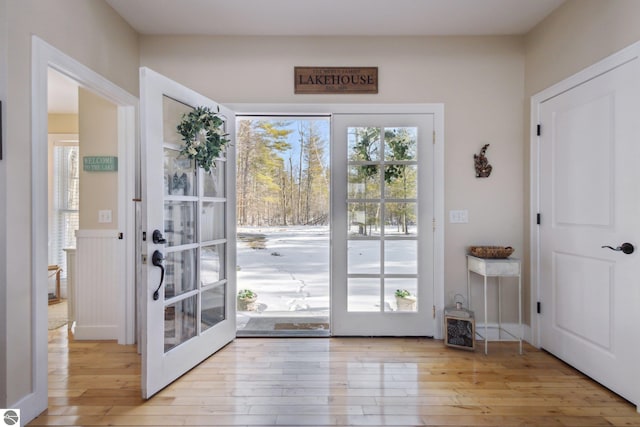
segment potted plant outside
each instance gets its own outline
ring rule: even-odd
[[[255,292],[249,289],[243,289],[238,292],[237,301],[237,307],[239,311],[256,311],[257,307],[256,301],[258,296]]]
[[[395,293],[397,308],[398,311],[416,311],[417,297],[412,295],[408,290],[404,289],[397,289]]]

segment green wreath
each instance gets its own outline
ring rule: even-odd
[[[183,114],[182,119],[177,128],[184,142],[184,146],[180,151],[180,155],[188,157],[190,159],[194,159],[197,165],[210,173],[215,166],[215,162],[229,142],[228,135],[224,130],[224,121],[219,115],[219,109],[214,112],[210,107],[197,107],[187,114]]]

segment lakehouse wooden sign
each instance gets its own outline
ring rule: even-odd
[[[378,67],[294,67],[295,89],[295,94],[378,94]]]

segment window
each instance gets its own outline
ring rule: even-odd
[[[76,247],[75,232],[79,227],[79,149],[77,139],[60,139],[53,142],[52,157],[53,168],[52,175],[51,213],[49,237],[49,264],[58,264],[62,269],[62,276],[66,278],[66,256],[63,249]]]

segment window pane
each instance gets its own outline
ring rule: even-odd
[[[197,285],[196,270],[196,249],[184,250],[186,251],[171,252],[166,255],[165,266],[165,300],[173,297],[195,289]]]
[[[225,278],[224,267],[225,244],[219,244],[217,245],[205,246],[201,248],[201,254],[200,277],[202,286],[205,286],[213,284]]]
[[[387,164],[385,167],[385,198],[402,199],[415,199],[417,196],[417,165],[403,165]]]
[[[407,279],[385,279],[385,311],[417,311],[417,278],[409,278]],[[395,297],[396,290],[406,290],[411,294],[406,297]]]
[[[417,218],[417,203],[385,203],[385,226],[384,231],[386,236],[390,236],[394,235],[401,236],[416,236],[418,231]]]
[[[378,199],[381,197],[380,182],[380,177],[379,166],[375,165],[358,165],[358,166],[349,166],[348,187],[348,198],[352,199],[356,198],[363,199]]]
[[[224,182],[226,162],[219,160],[215,162],[215,168],[212,169],[210,174],[203,171],[203,197],[216,197],[225,198],[225,189]]]
[[[394,128],[385,128],[384,132],[385,152],[385,161],[394,160],[402,161],[415,160],[417,152],[417,127],[396,127]]]
[[[197,306],[197,296],[194,295],[185,299],[169,305],[165,307],[164,314],[164,351],[166,352],[195,336],[196,336]]]
[[[350,278],[347,283],[348,293],[347,310],[350,312],[380,312],[380,295],[381,287],[379,278],[367,278],[363,279],[359,278]]]
[[[380,236],[380,203],[348,203],[348,231],[350,236]]]
[[[350,127],[347,129],[348,149],[348,159],[351,161],[380,161],[380,128],[360,127]]]
[[[348,267],[348,274],[380,274],[380,241],[376,240],[349,240],[348,243],[347,259]]]
[[[211,289],[206,290],[202,292],[201,331],[204,331],[225,319],[226,284],[222,284]]]
[[[164,194],[176,196],[192,196],[196,194],[194,162],[190,159],[179,156],[179,151],[166,148],[164,150]]]
[[[168,143],[183,145],[182,137],[177,130],[177,126],[181,121],[184,115],[189,113],[194,110],[192,107],[167,96],[163,96],[163,142]]]
[[[201,231],[201,241],[205,242],[218,239],[225,239],[225,203],[221,202],[202,202]]]
[[[192,243],[196,242],[195,228],[196,222],[196,202],[170,201],[165,201],[165,219],[164,233],[168,246],[175,246]]]
[[[384,268],[385,274],[417,274],[417,240],[385,240],[385,245],[384,252],[385,256],[384,263]]]

